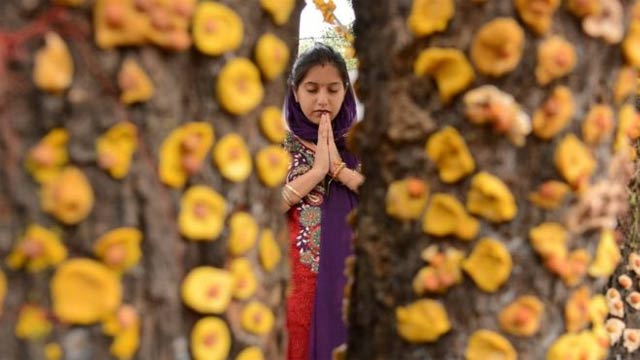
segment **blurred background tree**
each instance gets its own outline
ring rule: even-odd
[[[638,319],[638,235],[637,183],[626,183],[638,174],[629,161],[637,157],[635,141],[639,135],[640,118],[634,106],[639,48],[637,1],[446,1],[396,0],[377,2],[355,0],[355,44],[360,65],[357,89],[367,111],[353,137],[367,180],[360,190],[361,202],[354,220],[357,232],[352,287],[350,291],[348,358],[357,359],[621,359],[637,359]],[[608,343],[616,342],[607,356]]]
[[[0,302],[3,306],[0,324],[0,347],[3,359],[128,359],[197,359],[258,358],[276,359],[284,357],[284,299],[287,278],[286,239],[278,189],[289,161],[279,144],[284,134],[280,110],[286,86],[286,70],[295,54],[301,2],[290,1],[228,2],[117,0],[9,0],[0,2],[0,269]]]

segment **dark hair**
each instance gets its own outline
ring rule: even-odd
[[[307,119],[294,96],[295,91],[311,68],[319,65],[330,64],[337,69],[345,86],[346,92],[342,105],[332,124],[335,140],[339,150],[345,149],[345,136],[351,127],[357,116],[355,96],[350,85],[346,64],[341,55],[329,46],[318,43],[297,58],[290,76],[288,94],[285,100],[285,117],[289,130],[295,135],[305,140],[316,143],[318,136],[318,126]],[[355,164],[355,157],[343,158],[349,167]]]
[[[335,50],[331,47],[322,43],[315,43],[313,46],[301,54],[294,63],[290,76],[289,81],[291,87],[296,88],[298,87],[303,79],[311,68],[318,65],[331,64],[337,69],[345,86],[348,87],[349,83],[349,77],[346,63],[342,56]]]

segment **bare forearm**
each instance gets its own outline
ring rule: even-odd
[[[314,169],[309,170],[309,171],[286,184],[283,190],[283,197],[282,195],[283,202],[282,206],[284,213],[292,206],[296,204],[320,183],[324,178],[324,174]]]
[[[358,172],[354,170],[348,168],[344,168],[344,169],[340,171],[336,180],[340,181],[343,184],[352,191],[357,193],[360,186],[364,181],[364,176]]]

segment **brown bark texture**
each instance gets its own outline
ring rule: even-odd
[[[161,183],[158,175],[160,146],[171,131],[186,122],[205,121],[213,126],[216,140],[231,132],[240,133],[248,145],[252,157],[270,143],[260,132],[258,121],[262,109],[269,105],[281,106],[286,87],[286,73],[272,81],[262,80],[266,94],[260,105],[246,115],[234,116],[222,109],[215,97],[215,81],[222,66],[237,56],[253,60],[256,41],[262,33],[271,32],[284,40],[294,56],[296,47],[301,1],[297,4],[288,23],[278,27],[256,1],[221,1],[238,13],[244,25],[244,37],[238,49],[216,57],[204,55],[193,47],[183,52],[166,51],[152,44],[102,50],[95,45],[92,15],[93,0],[75,8],[56,6],[49,0],[0,0],[0,199],[0,267],[7,277],[8,290],[0,320],[0,349],[2,359],[44,359],[44,344],[53,342],[61,345],[65,359],[108,359],[111,339],[102,333],[101,325],[75,326],[59,322],[52,314],[49,282],[55,270],[51,268],[36,273],[9,269],[4,260],[12,250],[15,242],[30,224],[38,224],[59,233],[70,258],[93,257],[93,244],[101,234],[121,226],[135,227],[143,232],[142,257],[139,264],[122,276],[123,302],[134,306],[141,316],[141,341],[135,359],[190,359],[190,329],[203,316],[183,305],[179,287],[187,272],[196,266],[207,265],[224,268],[231,258],[227,250],[228,227],[215,242],[193,242],[180,236],[177,221],[180,198],[186,188],[196,184],[208,185],[224,196],[228,205],[227,216],[241,209],[254,215],[261,229],[271,228],[277,235],[283,256],[277,268],[270,273],[262,269],[256,245],[247,255],[259,280],[258,291],[253,298],[266,304],[275,314],[275,327],[269,334],[261,336],[248,332],[240,325],[239,312],[248,301],[233,301],[226,313],[219,315],[229,326],[232,340],[230,359],[248,346],[258,345],[269,359],[282,358],[285,350],[284,307],[288,266],[285,260],[284,223],[279,210],[279,192],[262,184],[255,172],[244,182],[232,183],[221,176],[209,153],[200,172],[190,177],[184,189],[173,189]],[[81,169],[88,178],[95,193],[95,204],[89,216],[77,225],[67,226],[41,211],[39,196],[41,187],[25,170],[24,162],[30,148],[53,128],[65,128],[69,133],[69,163]],[[43,46],[45,31],[57,31],[68,45],[75,65],[75,72],[71,88],[59,94],[50,94],[37,89],[31,78],[35,51]],[[115,180],[97,166],[95,140],[116,122],[127,120],[137,125],[139,144],[129,173],[123,180]],[[116,76],[124,58],[134,58],[145,70],[155,86],[155,94],[147,103],[125,106],[120,101]],[[19,311],[26,304],[36,304],[45,308],[53,324],[52,333],[38,340],[19,340],[14,333]]]
[[[624,236],[618,238],[624,258],[612,280],[585,275],[577,286],[569,286],[545,267],[529,241],[529,229],[551,220],[565,225],[569,215],[583,205],[587,198],[598,199],[601,207],[616,201],[595,193],[590,186],[581,197],[574,192],[557,210],[543,210],[528,202],[528,195],[546,180],[563,180],[554,163],[554,150],[566,134],[573,133],[582,139],[581,124],[591,105],[600,103],[612,105],[616,119],[621,105],[614,102],[612,89],[624,61],[620,43],[611,45],[584,34],[580,20],[567,11],[564,2],[554,13],[549,35],[561,35],[575,46],[578,62],[571,73],[544,86],[537,84],[535,74],[537,47],[546,38],[533,33],[517,14],[514,1],[455,1],[455,12],[445,30],[419,38],[409,31],[407,20],[412,4],[410,0],[371,1],[357,0],[352,3],[358,18],[355,25],[356,49],[361,68],[356,90],[366,109],[365,117],[354,132],[353,143],[362,160],[366,181],[360,191],[361,201],[354,221],[357,234],[354,243],[356,257],[349,303],[349,341],[347,353],[350,359],[463,359],[471,335],[480,328],[495,331],[511,343],[520,359],[544,359],[553,343],[567,332],[564,313],[568,297],[581,286],[586,286],[592,295],[603,294],[608,285],[615,285],[614,277],[624,272],[631,276],[636,290],[638,277],[628,270],[625,263],[629,252],[637,250],[637,214],[627,213],[617,227]],[[511,17],[524,29],[525,41],[522,57],[514,71],[496,78],[483,75],[476,69],[476,77],[466,91],[489,83],[512,95],[530,117],[543,103],[555,85],[566,85],[573,93],[576,108],[569,126],[548,142],[529,134],[524,147],[517,147],[489,126],[473,125],[466,117],[462,91],[447,105],[440,100],[434,78],[413,75],[413,65],[420,51],[432,47],[456,48],[462,51],[470,62],[472,41],[482,25],[497,17]],[[476,172],[486,171],[500,178],[515,196],[518,214],[512,220],[496,224],[482,219],[479,234],[469,243],[450,236],[440,237],[429,236],[422,231],[422,220],[402,221],[390,217],[385,211],[386,190],[391,182],[410,176],[425,180],[431,193],[442,192],[453,195],[465,205],[473,174],[453,184],[445,184],[439,179],[436,165],[424,153],[428,137],[446,125],[454,126],[465,140],[476,163]],[[481,291],[465,272],[463,282],[442,294],[417,295],[412,289],[412,281],[420,269],[427,265],[420,254],[429,245],[458,248],[469,255],[480,237],[491,236],[506,246],[513,260],[513,268],[507,282],[493,293]],[[443,303],[452,329],[433,342],[410,342],[399,336],[396,309],[427,297]],[[534,295],[544,303],[540,329],[530,338],[508,335],[498,324],[498,313],[520,295]],[[602,181],[617,182],[606,173],[611,166],[613,132],[604,141],[588,150],[597,158],[597,169],[589,181],[592,185]],[[600,232],[598,227],[569,233],[568,249],[586,249],[594,260]],[[629,292],[620,290],[625,303],[627,327],[638,328],[637,313],[624,299]],[[622,347],[622,339],[609,353],[609,358],[635,358]],[[631,3],[623,0],[625,28],[629,22]],[[578,223],[583,224],[598,216],[594,212],[584,214]]]

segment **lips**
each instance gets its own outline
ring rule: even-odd
[[[330,115],[330,111],[326,110],[317,110],[313,112],[315,114],[319,116],[322,116],[324,114]]]

